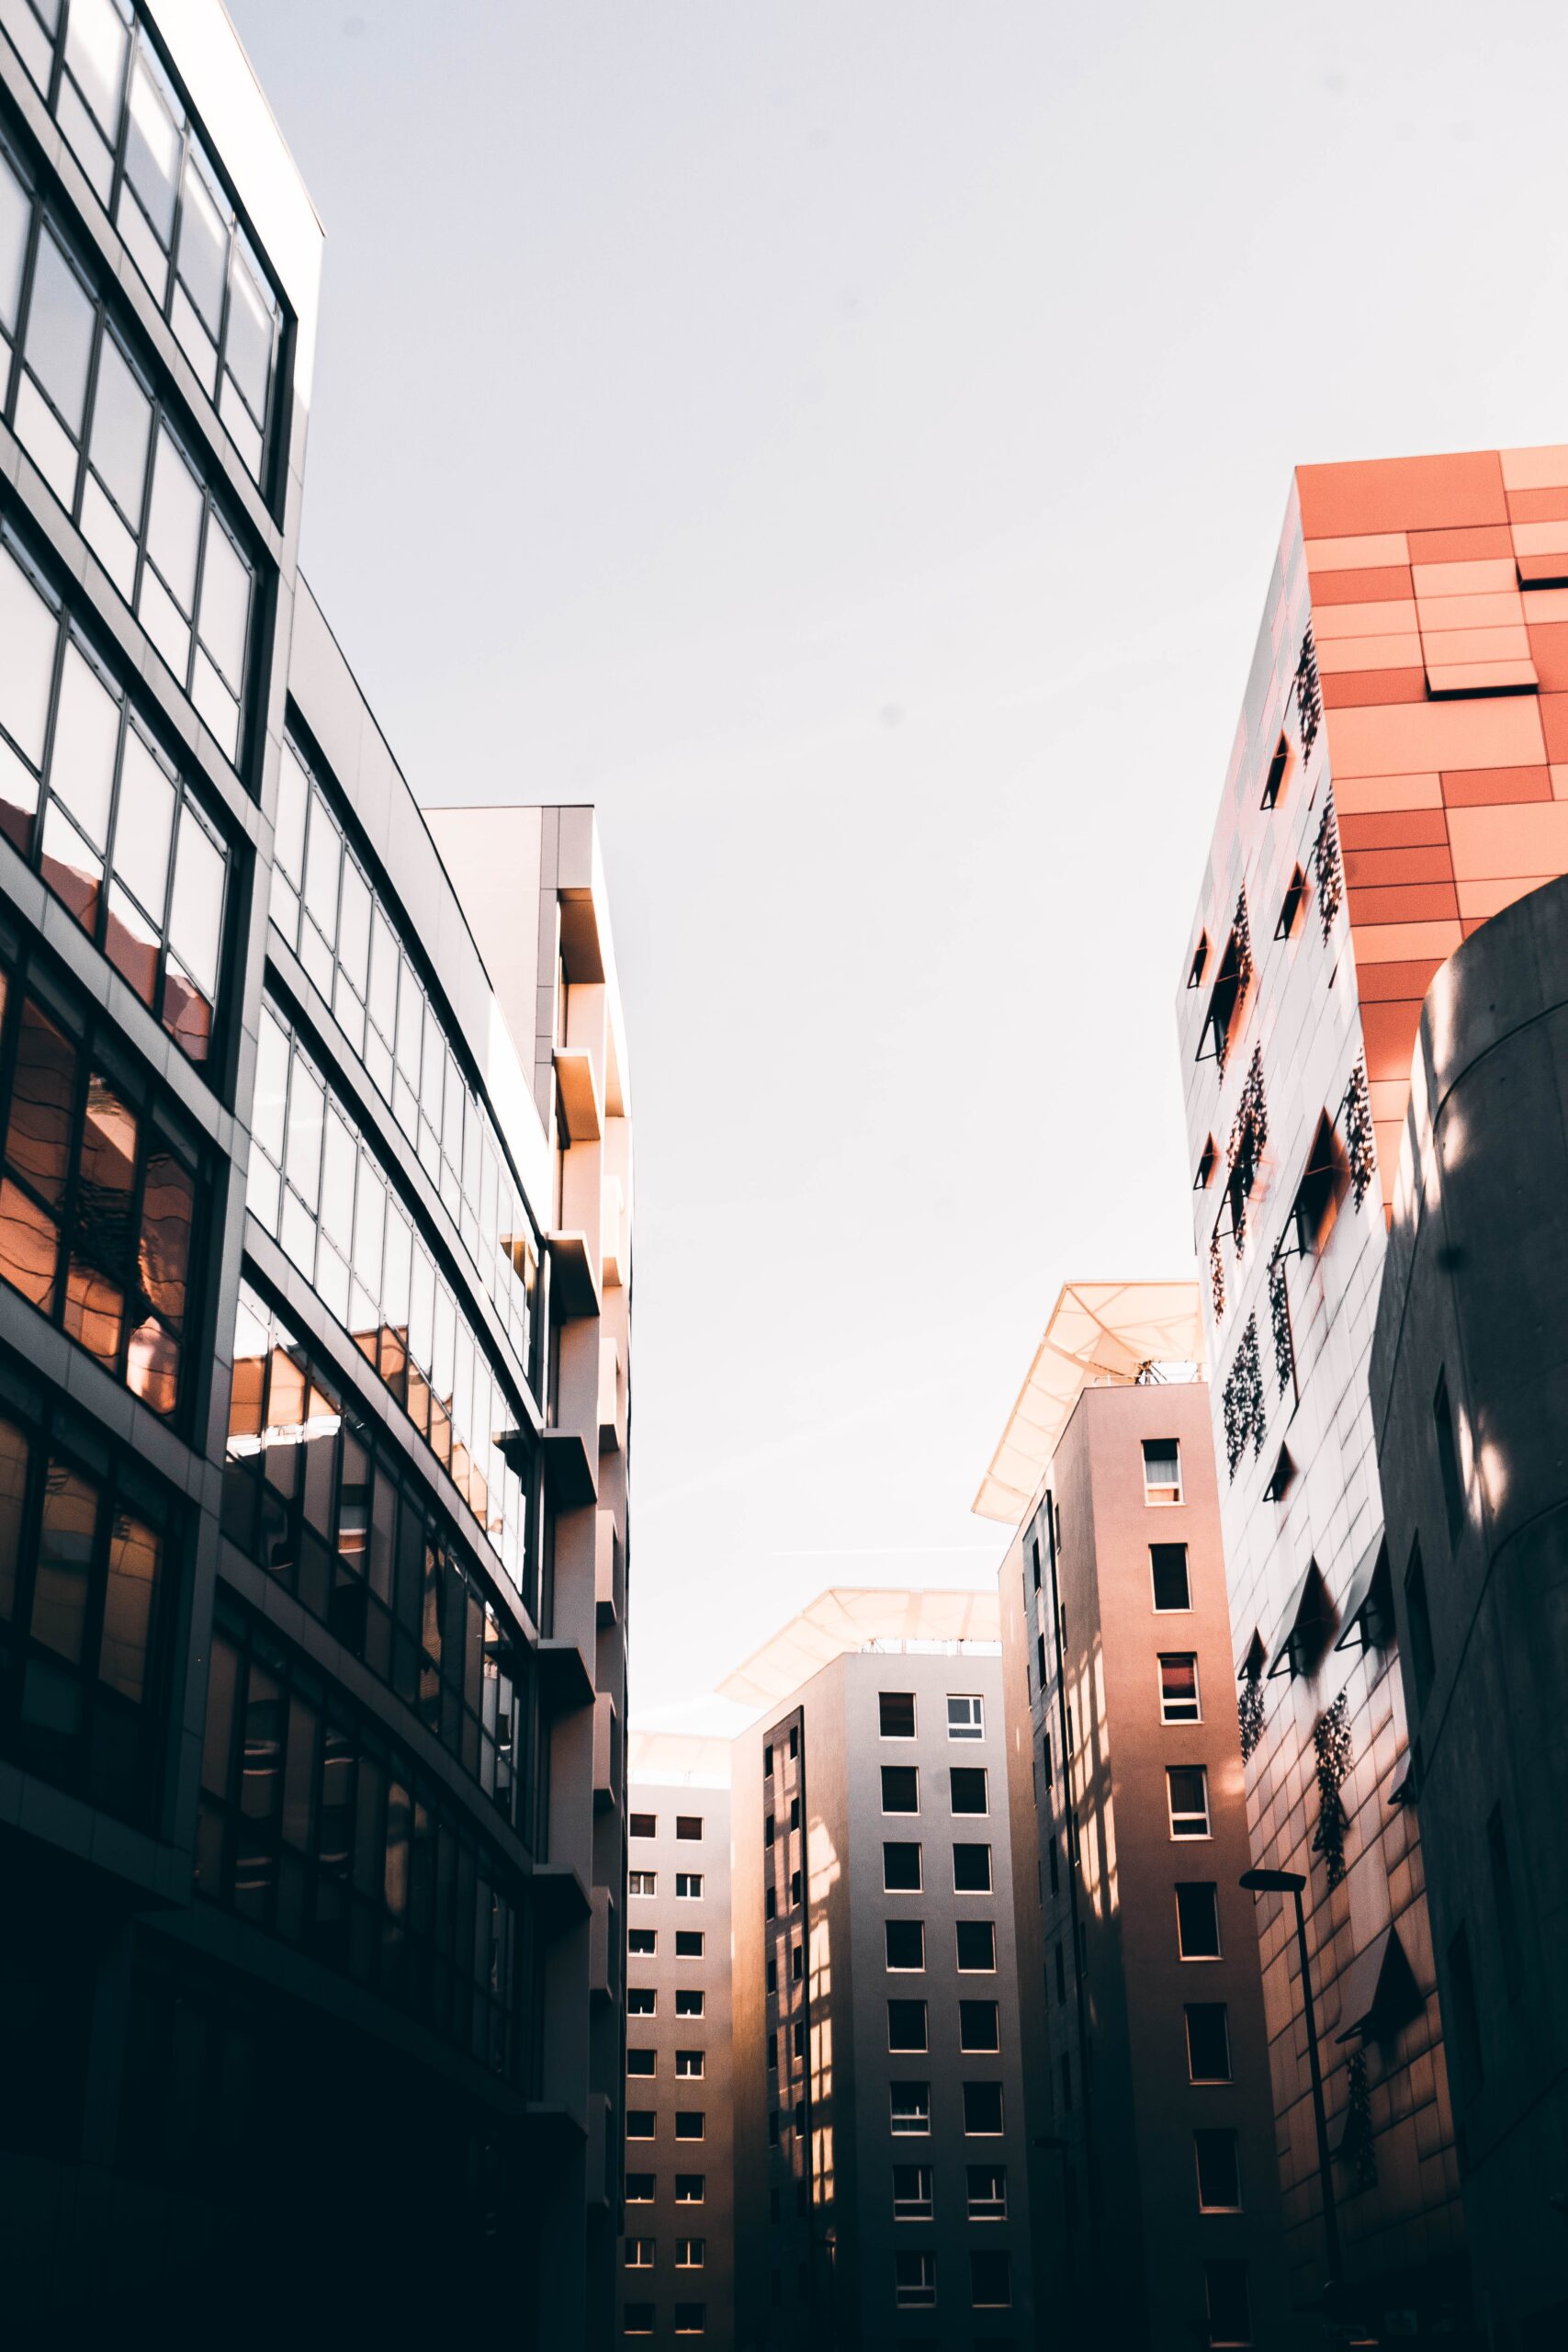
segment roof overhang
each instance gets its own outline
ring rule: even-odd
[[[976,1515],[1016,1527],[1022,1522],[1083,1388],[1094,1385],[1130,1385],[1156,1366],[1194,1373],[1203,1361],[1198,1285],[1193,1280],[1162,1282],[1065,1283],[972,1508]]]
[[[942,1591],[877,1589],[829,1589],[718,1685],[719,1695],[759,1710],[775,1707],[837,1657],[886,1645],[944,1646],[960,1642],[999,1644],[999,1606],[996,1589]]]

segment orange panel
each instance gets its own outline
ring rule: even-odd
[[[1351,926],[1424,923],[1458,916],[1459,907],[1452,880],[1433,883],[1347,890]]]
[[[1342,817],[1352,813],[1438,808],[1443,803],[1441,778],[1437,774],[1406,775],[1393,774],[1361,778],[1335,775],[1334,784],[1335,803]]]
[[[1361,964],[1358,957],[1357,992],[1362,1004],[1397,999],[1413,999],[1419,1003],[1443,958],[1435,956],[1410,961]],[[1360,940],[1358,934],[1354,940],[1359,952]]]
[[[1461,919],[1470,922],[1487,919],[1557,877],[1530,875],[1507,877],[1471,879],[1459,885]]]
[[[1513,526],[1512,534],[1516,553],[1521,556],[1568,551],[1568,522],[1547,521],[1535,523],[1520,523]]]
[[[1524,764],[1504,768],[1461,771],[1445,775],[1442,780],[1444,802],[1452,807],[1551,799],[1553,796],[1549,768],[1537,764]]]
[[[1361,1016],[1366,1052],[1367,1073],[1370,1080],[1408,1079],[1421,1013],[1420,999],[1382,1002],[1361,1002]]]
[[[1333,605],[1314,615],[1314,631],[1320,650],[1327,644],[1344,639],[1412,634],[1417,630],[1417,607],[1412,593],[1397,598]],[[1464,616],[1460,625],[1495,625],[1500,621],[1519,619],[1522,616],[1517,597],[1513,613],[1484,616],[1478,624]]]
[[[1549,623],[1568,619],[1568,588],[1528,589],[1521,594],[1520,601],[1526,623]]]
[[[1446,818],[1439,808],[1424,808],[1412,809],[1350,815],[1340,811],[1338,828],[1344,851],[1372,851],[1395,847],[1447,843]],[[1523,771],[1505,771],[1508,774],[1517,774]]]
[[[1427,698],[1427,678],[1424,667],[1419,662],[1401,669],[1367,672],[1349,671],[1320,677],[1325,709],[1420,702]]]
[[[1388,709],[1366,708],[1338,712],[1326,721],[1334,775],[1359,776],[1541,763],[1548,755],[1536,696],[1519,696],[1419,705]]]
[[[1408,534],[1411,562],[1425,564],[1512,557],[1513,544],[1506,520],[1484,527]]]
[[[1516,591],[1518,586],[1515,561],[1512,557],[1463,562],[1412,565],[1412,578],[1417,598],[1469,595]]]
[[[1552,582],[1568,578],[1568,558],[1561,553],[1520,553],[1517,559],[1517,569],[1521,582]]]
[[[1568,483],[1568,445],[1544,445],[1537,447],[1506,449],[1499,452],[1503,479],[1509,492]]]
[[[1568,691],[1568,621],[1531,624],[1528,632],[1531,654],[1540,685],[1549,690]]]
[[[1419,957],[1435,956],[1440,963],[1461,943],[1461,922],[1455,920],[1438,922],[1397,923],[1365,927],[1352,933],[1358,967],[1377,963],[1400,963]]]
[[[1507,502],[1511,521],[1517,522],[1568,519],[1568,485],[1557,487],[1508,492]]]
[[[1510,563],[1508,583],[1501,589],[1472,594],[1447,594],[1421,596],[1416,603],[1417,625],[1424,630],[1467,630],[1521,625],[1526,617],[1523,598],[1512,577],[1513,567]]]
[[[1568,695],[1543,692],[1537,700],[1548,763],[1568,763]]]
[[[1413,587],[1407,565],[1382,565],[1366,569],[1311,571],[1309,582],[1311,600],[1314,612],[1321,606],[1371,600],[1404,598],[1412,594]]]
[[[1568,799],[1568,764],[1552,764],[1548,769],[1553,797],[1560,799]]]
[[[1433,696],[1466,696],[1495,690],[1532,688],[1538,684],[1533,662],[1528,660],[1446,663],[1428,659],[1427,676]]]
[[[1530,643],[1521,616],[1510,627],[1447,628],[1431,625],[1424,616],[1434,607],[1424,607],[1422,639],[1427,666],[1452,666],[1473,662],[1491,663],[1530,660]],[[1471,600],[1437,600],[1439,605]]]
[[[1420,845],[1406,843],[1373,848],[1346,849],[1344,863],[1347,885],[1354,891],[1377,887],[1452,880],[1453,869],[1445,831],[1442,841]]]
[[[1335,538],[1304,538],[1304,556],[1310,574],[1319,571],[1404,565],[1409,560],[1406,536],[1401,531],[1388,534],[1359,535]]]
[[[1308,538],[1474,526],[1507,522],[1501,463],[1496,450],[1296,468],[1303,535]]]
[[[1554,800],[1449,810],[1448,821],[1456,876],[1470,880],[1523,876],[1549,876],[1568,873],[1568,803]]]
[[[1348,672],[1421,666],[1423,658],[1421,639],[1415,629],[1412,607],[1412,626],[1408,631],[1386,636],[1349,636],[1319,642],[1318,665],[1322,676]],[[1521,652],[1525,650],[1522,623],[1519,629]]]

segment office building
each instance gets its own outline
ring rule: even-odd
[[[610,2343],[619,2224],[629,1126],[609,922],[588,810],[506,811],[485,901],[469,913],[296,564],[322,232],[218,0],[2,0],[0,40],[0,2288],[8,2342],[114,2331],[206,2338],[245,2318],[341,2331],[482,2324],[521,2343]],[[504,895],[508,964],[482,932]]]
[[[1372,1349],[1371,1389],[1410,1743],[1410,1791],[1420,1821],[1463,2195],[1485,2341],[1498,2352],[1520,2352],[1568,2340],[1568,1971],[1563,1967],[1568,1758],[1562,1727],[1568,1655],[1568,1482],[1562,1446],[1568,1292],[1567,1102],[1568,880],[1557,879],[1501,911],[1455,951],[1427,989]]]
[[[1283,2292],[1281,2225],[1255,1907],[1238,1882],[1250,1862],[1207,1390],[1194,1371],[1201,1334],[1193,1283],[1071,1283],[1062,1291],[976,1502],[980,1514],[1017,1527],[998,1572],[1006,1757],[1032,2182],[1043,2344],[1113,2344],[1128,2352],[1188,2352],[1191,2344],[1284,2346],[1304,2341]]]
[[[738,2343],[744,2352],[830,2345],[850,2352],[908,2346],[1019,2346],[1034,2341],[1026,2127],[1020,2055],[996,1603],[984,1592],[827,1591],[720,1688],[761,1712],[737,1743],[733,1795]]]
[[[628,1860],[626,1992],[625,2219],[619,2285],[620,2341],[629,2347],[690,2338],[715,2352],[735,2352],[734,2098],[731,2008],[730,1743],[726,1739],[634,1733],[628,1768]]]
[[[1406,1737],[1367,1373],[1391,1192],[1421,1000],[1437,968],[1477,925],[1568,863],[1568,667],[1554,582],[1568,574],[1563,452],[1506,450],[1297,469],[1177,999],[1194,1204],[1254,1860],[1308,1878],[1309,1940],[1322,2028],[1344,2270],[1328,2302],[1348,2321],[1419,2341],[1466,2326],[1470,2309],[1459,2178],[1416,1815],[1405,1802]],[[1259,1905],[1291,2267],[1298,2298],[1319,2300],[1327,2262],[1291,1905],[1270,1894]]]

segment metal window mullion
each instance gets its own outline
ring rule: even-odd
[[[62,695],[65,652],[70,633],[63,604],[55,606],[56,643],[52,658],[44,740],[39,773],[39,797],[28,864],[41,874],[43,829],[48,805],[53,795],[53,769],[55,743]]]
[[[199,624],[209,536],[213,522],[213,500],[204,479],[201,482],[202,501],[202,515],[190,624],[191,640],[187,662],[186,693],[187,699],[194,699],[194,680],[197,657],[202,644]]]
[[[109,810],[106,827],[104,855],[104,874],[95,943],[100,953],[107,954],[109,888],[115,875],[114,850],[117,836],[123,775],[126,741],[130,724],[129,696],[119,692],[119,715]],[[159,952],[160,976],[162,964],[162,944]],[[64,629],[62,637],[69,637],[69,629]]]
[[[16,411],[23,374],[26,368],[26,345],[31,321],[31,304],[37,272],[38,254],[45,210],[42,192],[33,181],[26,182],[32,203],[17,306],[11,378],[5,406],[6,423],[15,431]]]

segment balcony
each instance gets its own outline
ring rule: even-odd
[[[581,1046],[558,1046],[553,1055],[559,1105],[572,1145],[601,1139],[603,1133],[603,1106],[591,1050]]]

